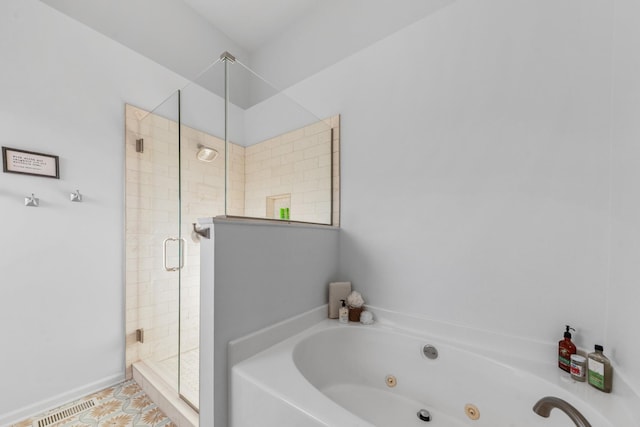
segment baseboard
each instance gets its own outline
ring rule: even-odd
[[[9,427],[10,425],[41,414],[99,391],[119,383],[125,380],[124,374],[117,374],[71,390],[51,397],[8,413],[0,415],[0,427]]]

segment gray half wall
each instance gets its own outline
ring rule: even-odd
[[[230,341],[326,303],[328,282],[338,279],[338,228],[272,223],[252,223],[213,219],[211,240],[202,239],[201,342],[201,380],[200,425],[207,426],[213,425],[228,426],[227,407],[227,345]],[[209,220],[200,221],[204,227]],[[211,316],[212,298],[214,311]]]

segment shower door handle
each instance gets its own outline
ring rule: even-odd
[[[186,240],[183,238],[168,237],[163,242],[163,266],[165,270],[171,272],[181,270],[184,266],[184,249],[186,246]],[[168,242],[179,242],[179,252],[180,256],[179,265],[176,267],[169,267],[167,257],[167,246]]]

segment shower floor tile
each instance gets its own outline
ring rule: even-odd
[[[69,404],[40,415],[12,425],[10,427],[31,427],[34,421],[53,413],[61,409],[95,397],[97,402],[96,406],[51,425],[52,427],[176,427],[176,425],[159,409],[134,381],[130,380],[85,397]]]

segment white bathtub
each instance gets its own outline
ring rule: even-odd
[[[314,326],[271,347],[233,366],[231,373],[231,427],[273,426],[284,427],[322,426],[455,427],[469,426],[486,427],[568,427],[574,425],[567,416],[556,408],[547,419],[533,413],[532,406],[543,396],[555,396],[566,400],[580,411],[594,427],[631,427],[640,425],[631,415],[628,398],[615,393],[606,395],[585,384],[572,381],[552,364],[538,364],[512,357],[513,365],[481,354],[486,352],[465,349],[435,338],[382,324],[367,326],[357,324],[339,325],[335,320],[324,320]],[[425,343],[437,347],[439,355],[435,360],[428,359],[421,353]],[[471,420],[464,411],[467,404],[475,405],[481,414],[478,420]],[[417,412],[426,408],[432,415],[428,423],[417,418]],[[397,381],[396,387],[389,387],[385,379],[392,374]]]

